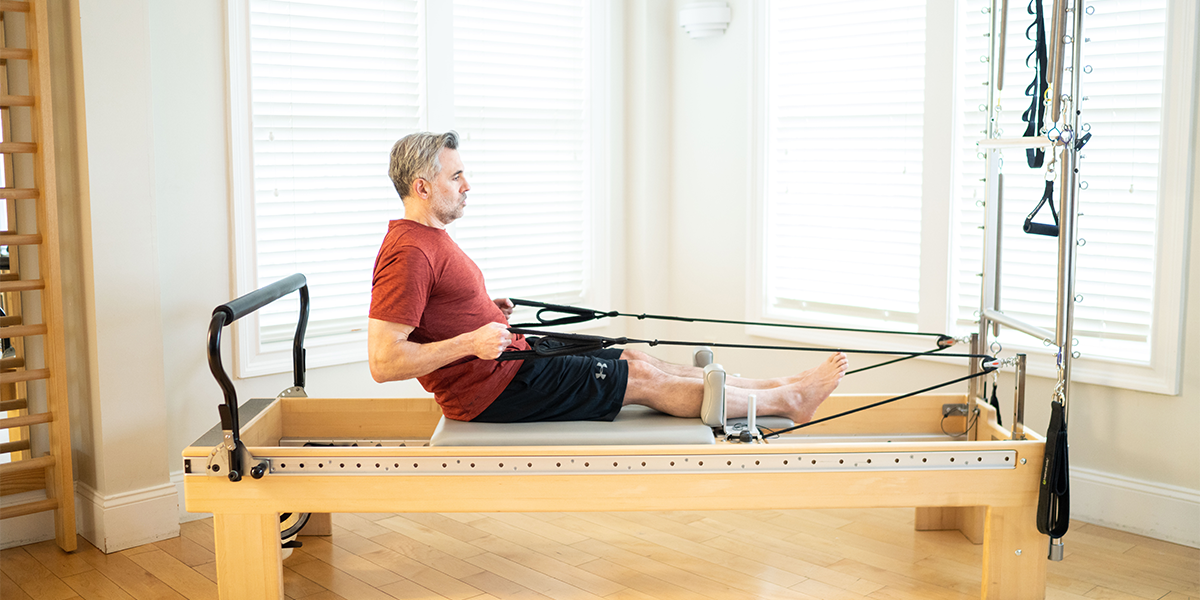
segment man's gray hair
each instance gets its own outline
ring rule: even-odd
[[[427,132],[414,133],[406,136],[395,143],[390,154],[389,175],[402,200],[410,194],[413,182],[418,178],[433,179],[442,170],[438,156],[442,149],[457,149],[459,141],[458,134],[452,131],[442,134]]]

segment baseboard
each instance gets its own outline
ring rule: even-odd
[[[193,513],[186,510],[184,499],[184,472],[181,470],[170,473],[171,482],[175,486],[178,502],[179,523],[183,523],[199,520],[211,517],[212,513]]]
[[[103,496],[85,483],[76,482],[77,516],[77,531],[104,553],[110,553],[174,537],[179,536],[178,498],[174,484],[169,483],[140,490],[107,496]]]
[[[1081,468],[1072,468],[1070,473],[1071,493],[1071,515],[1074,519],[1200,549],[1200,490],[1185,488],[1140,480]]]

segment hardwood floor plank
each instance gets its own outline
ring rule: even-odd
[[[211,552],[215,552],[215,536],[212,524],[212,518],[205,519],[181,523],[180,527],[181,533],[181,537],[185,537],[196,543],[203,548]]]
[[[291,567],[295,572],[340,596],[355,600],[391,600],[391,596],[341,570],[336,568],[322,560],[313,560]]]
[[[407,536],[394,532],[376,536],[372,540],[402,555],[459,579],[464,579],[469,576],[481,572],[479,568],[469,564],[462,560]]]
[[[0,551],[0,570],[12,580],[26,594],[35,600],[65,600],[78,596],[74,591],[29,554],[24,548],[15,548]]]
[[[182,563],[192,567],[215,561],[215,553],[205,548],[193,540],[182,536],[156,542],[152,545],[174,557]]]
[[[541,600],[549,598],[492,572],[481,569],[478,573],[463,578],[463,582],[503,600]]]
[[[398,516],[433,531],[437,531],[460,541],[469,543],[474,540],[487,536],[488,534],[477,529],[471,525],[463,523],[440,514],[430,513],[413,513]]]
[[[720,536],[712,532],[699,529],[671,520],[662,518],[661,513],[639,512],[624,512],[613,515],[643,527],[648,527],[667,534],[696,543],[703,544]]]
[[[64,552],[53,540],[28,545],[23,547],[30,555],[52,573],[60,578],[64,578],[91,570],[91,566],[77,554]],[[87,543],[82,537],[78,537],[77,544]]]
[[[497,537],[527,547],[556,560],[575,566],[588,562],[596,558],[556,539],[552,539],[525,529],[516,527],[497,519],[485,518],[473,522],[470,526],[488,534],[488,537]],[[573,541],[580,541],[587,537],[572,533],[567,537]]]
[[[537,547],[531,548],[493,536],[479,540],[475,540],[474,544],[492,554],[529,568],[547,577],[553,578],[597,596],[604,596],[622,590],[625,586],[597,576],[574,565],[563,562],[538,551]],[[526,585],[532,589],[547,593],[539,588]],[[481,565],[469,559],[472,564]]]
[[[133,600],[132,596],[125,592],[115,583],[97,571],[89,570],[63,579],[64,583],[71,587],[78,595],[86,600]]]
[[[599,600],[600,596],[591,593],[543,573],[535,569],[489,552],[485,552],[466,559],[470,563],[522,586],[551,598],[570,598],[582,600]]]
[[[128,557],[133,561],[189,600],[217,600],[217,585],[202,575],[196,572],[165,552],[155,548],[150,552],[146,552]]]
[[[832,566],[833,569],[855,575],[861,578],[883,583],[883,587],[872,593],[873,597],[901,600],[968,600],[980,596],[978,591],[969,594],[948,589],[870,565],[846,559]]]
[[[463,600],[472,599],[481,594],[481,590],[436,569],[425,565],[391,550],[385,548],[378,551],[362,555],[362,557],[450,600]]]
[[[89,543],[81,544],[76,552],[91,566],[118,585],[127,593],[139,600],[183,600],[183,596],[148,571],[132,561],[129,556],[119,553],[105,555]]]
[[[390,531],[386,528],[379,525],[375,522],[356,514],[342,513],[336,513],[332,515],[332,521],[334,525],[355,533],[365,538],[369,538]]]
[[[631,569],[604,558],[601,558],[581,566],[581,568],[601,577],[614,581],[619,581],[635,593],[650,598],[691,598],[696,595],[684,588],[654,576]],[[617,592],[612,597],[621,597],[624,592]]]
[[[793,586],[792,589],[804,593],[821,600],[866,600],[868,597],[864,595],[818,581],[814,579],[806,579],[806,580]]]
[[[433,529],[408,519],[403,514],[378,521],[379,524],[390,529],[394,532],[401,534],[453,557],[463,559],[478,555],[481,551],[470,544],[445,533]]]
[[[399,581],[403,577],[362,557],[341,548],[326,540],[317,538],[310,541],[304,545],[305,552],[328,564],[373,587],[378,587]]]
[[[511,527],[517,528],[548,539],[554,540],[561,544],[568,545],[581,541],[585,538],[555,525],[551,522],[536,518],[532,513],[487,513],[481,517],[501,522]]]
[[[31,597],[22,590],[19,585],[2,572],[0,572],[0,596],[6,600],[31,600]]]
[[[304,598],[325,590],[324,587],[296,572],[290,567],[283,567],[284,591],[287,597],[299,599]]]
[[[446,598],[411,581],[404,579],[398,581],[381,587],[378,589],[391,596],[397,598],[427,600],[446,600]]]

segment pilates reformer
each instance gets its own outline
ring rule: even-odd
[[[444,420],[432,399],[319,399],[305,397],[303,340],[309,296],[303,275],[294,275],[215,309],[208,342],[210,366],[225,394],[220,424],[184,451],[186,510],[213,513],[219,587],[222,598],[278,598],[282,596],[280,513],[691,510],[917,506],[917,529],[958,529],[983,548],[983,598],[1039,598],[1044,588],[1043,538],[1034,526],[1044,439],[1000,427],[996,409],[981,398],[959,393],[913,393],[897,399],[872,395],[835,395],[824,403],[805,433],[782,433],[793,423],[777,417],[726,419],[723,411],[724,372],[706,347],[695,352],[696,362],[705,365],[705,403],[703,419],[679,419],[639,407],[626,407],[614,422],[491,424]],[[301,314],[293,347],[294,384],[274,399],[250,399],[240,406],[220,358],[221,328],[297,289],[300,293]],[[968,353],[972,374],[987,374],[1001,362],[974,351]],[[1019,361],[1015,401],[1023,406],[1023,361]],[[613,338],[583,337],[576,342],[608,344]],[[858,413],[851,419],[825,420],[842,412]]]

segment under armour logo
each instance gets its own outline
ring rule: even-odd
[[[597,362],[596,365],[599,370],[595,374],[596,379],[606,379],[606,374],[603,370],[608,366],[601,362]]]

